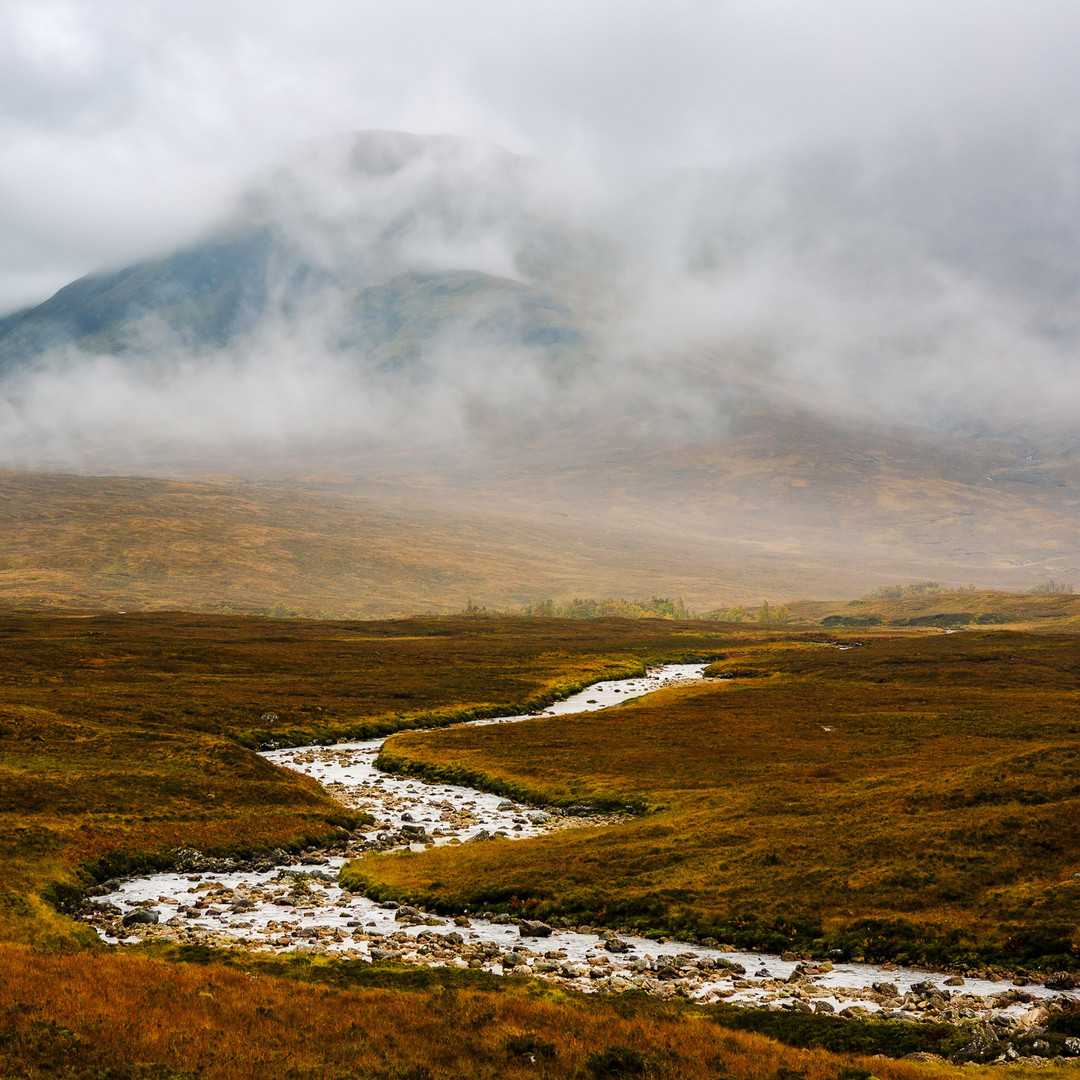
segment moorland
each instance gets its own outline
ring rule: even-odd
[[[1069,635],[978,632],[918,635],[898,630],[839,640],[819,633],[753,639],[732,633],[707,685],[670,689],[612,710],[568,721],[533,719],[504,732],[469,728],[394,736],[380,753],[382,767],[471,784],[537,803],[623,806],[637,814],[631,822],[612,829],[575,831],[509,845],[473,845],[465,852],[434,851],[357,859],[343,876],[365,891],[449,910],[512,910],[729,942],[775,951],[792,948],[911,963],[1072,967],[1080,948],[1075,912],[1079,900],[1077,814],[1080,804],[1079,642]]]
[[[477,904],[683,935],[721,933],[734,942],[955,962],[1072,966],[1073,725],[1075,642],[1069,635],[994,631],[769,629],[698,622],[469,617],[358,623],[179,614],[7,614],[0,619],[3,854],[0,1057],[4,1075],[95,1077],[373,1076],[377,1077],[550,1076],[916,1077],[924,1067],[893,1059],[902,1052],[957,1044],[949,1024],[910,1028],[821,1017],[769,1020],[762,1029],[721,1009],[631,995],[587,997],[520,979],[307,956],[269,956],[153,943],[117,950],[100,945],[69,913],[86,887],[113,874],[168,866],[181,846],[236,857],[276,847],[334,846],[359,820],[311,781],[261,760],[252,747],[398,732],[384,751],[389,766],[460,776],[520,795],[631,807],[636,817],[614,829],[355,861],[352,881],[378,893],[416,896],[442,908]],[[572,721],[413,733],[408,728],[539,705],[572,687],[663,659],[714,659],[710,682]]]

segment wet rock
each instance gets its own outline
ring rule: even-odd
[[[1046,1024],[1049,1018],[1049,1012],[1045,1007],[1037,1006],[1022,1014],[1017,1021],[1017,1027],[1026,1028],[1038,1027]]]
[[[518,923],[518,929],[520,937],[547,937],[551,935],[552,931],[552,927],[544,922],[535,920],[523,920]]]
[[[513,968],[527,965],[527,958],[522,954],[516,951],[512,951],[505,954],[502,958],[501,963],[504,968]]]
[[[417,908],[409,906],[402,906],[397,909],[394,916],[395,921],[400,922],[408,921],[412,919],[419,919],[423,917]]]
[[[491,839],[491,833],[487,830],[481,829],[474,835],[464,842],[470,843],[488,841]]]
[[[872,989],[877,993],[894,998],[899,996],[899,990],[895,984],[887,982],[876,982],[872,984]]]
[[[1076,977],[1072,973],[1064,972],[1056,972],[1045,980],[1045,985],[1047,989],[1063,991],[1069,991],[1075,989],[1077,985]]]
[[[151,925],[159,923],[159,917],[158,913],[146,908],[138,908],[123,916],[121,921],[123,926],[128,927],[136,925]]]
[[[723,956],[719,956],[713,961],[714,967],[722,969],[725,971],[730,971],[732,975],[746,975],[746,970],[741,964],[731,960],[726,960]]]
[[[385,960],[390,958],[394,955],[390,951],[379,948],[371,948],[369,954],[372,960]]]
[[[820,1000],[814,1003],[814,1013],[835,1014],[835,1009],[833,1005],[826,1001]]]
[[[950,978],[946,979],[944,985],[950,987],[957,987],[965,985],[965,982],[963,978],[959,976],[951,976]]]
[[[631,951],[631,946],[615,937],[612,937],[605,940],[603,948],[610,953],[617,954],[624,954]]]
[[[427,839],[427,833],[426,828],[422,825],[413,825],[405,824],[400,827],[399,832],[402,839],[409,843],[418,842],[422,842]]]
[[[515,804],[509,800],[502,800],[496,807],[497,811],[510,811],[515,808]]]
[[[1002,1044],[998,1041],[979,1036],[964,1046],[952,1056],[953,1063],[973,1062],[982,1063],[993,1061],[1001,1054],[1003,1049]]]

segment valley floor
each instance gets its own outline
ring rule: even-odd
[[[181,846],[233,858],[344,842],[364,821],[310,780],[260,759],[252,747],[361,737],[539,706],[599,678],[633,674],[657,660],[715,659],[715,681],[584,718],[396,735],[382,752],[387,766],[466,779],[555,806],[584,801],[637,815],[624,824],[552,834],[514,844],[480,844],[354,860],[349,884],[450,909],[459,904],[687,935],[724,931],[727,910],[756,914],[731,932],[804,950],[947,959],[956,964],[1075,968],[1071,865],[1076,855],[1072,740],[1078,643],[1069,635],[773,632],[702,623],[470,619],[343,623],[181,615],[51,617],[11,614],[0,617],[0,823],[3,827],[0,980],[0,1075],[134,1077],[717,1076],[778,1078],[911,1077],[938,1066],[894,1060],[913,1050],[951,1050],[971,1035],[950,1024],[902,1025],[818,1015],[726,1013],[723,1007],[618,994],[599,996],[478,971],[419,969],[314,955],[260,956],[161,943],[116,953],[68,916],[96,881],[172,865]],[[1052,1043],[1080,1034],[1080,1022],[1066,1005],[1044,1019]],[[736,892],[714,889],[719,872]]]

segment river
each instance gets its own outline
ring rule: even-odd
[[[313,776],[345,804],[372,812],[377,825],[352,838],[343,853],[313,852],[243,867],[195,858],[189,870],[126,880],[92,899],[87,916],[104,940],[113,944],[149,937],[278,951],[306,950],[356,957],[528,973],[585,990],[619,991],[635,987],[666,997],[676,992],[701,1001],[727,1000],[774,1007],[878,1013],[905,1021],[926,1016],[929,1008],[966,1019],[998,1013],[1017,1018],[1058,993],[1041,985],[967,978],[947,984],[947,976],[915,969],[841,962],[830,964],[682,942],[613,935],[602,928],[553,928],[548,937],[526,937],[508,916],[443,918],[375,902],[339,889],[335,876],[346,858],[374,845],[402,848],[401,828],[435,845],[482,841],[489,836],[524,838],[563,828],[612,823],[618,818],[529,808],[484,791],[382,773],[373,765],[384,738],[360,742],[273,750],[263,754],[269,761]],[[706,664],[678,664],[657,668],[638,678],[600,682],[531,716],[559,716],[613,707],[660,688],[700,680]],[[532,717],[512,716],[474,722],[499,725]],[[123,925],[137,910],[157,921]]]

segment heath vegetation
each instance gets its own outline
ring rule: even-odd
[[[370,893],[451,909],[495,909],[721,940],[775,950],[791,947],[908,962],[1050,968],[1076,966],[1080,943],[1074,911],[1080,900],[1080,716],[1080,645],[1074,637],[1003,632],[904,636],[880,633],[858,639],[729,637],[725,659],[711,666],[711,684],[668,690],[617,709],[566,720],[533,720],[500,731],[467,728],[397,735],[384,746],[380,761],[388,768],[470,783],[536,802],[629,808],[635,818],[615,828],[565,832],[512,844],[490,844],[354,860],[344,877]]]

